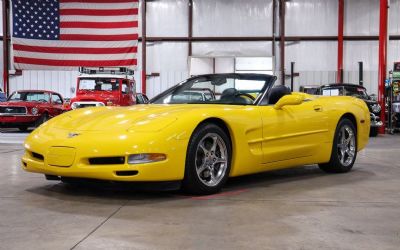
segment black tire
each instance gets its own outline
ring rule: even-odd
[[[38,127],[42,124],[49,120],[49,117],[47,113],[44,113],[37,122],[36,126]]]
[[[198,195],[206,195],[216,193],[220,191],[228,179],[231,167],[232,150],[230,138],[223,129],[216,125],[211,123],[206,123],[199,126],[193,133],[189,142],[187,153],[184,179],[182,183],[182,190],[188,193]],[[214,174],[219,175],[216,182],[212,184]],[[199,174],[197,173],[199,169],[204,169]],[[199,163],[202,163],[200,167],[198,167]],[[225,161],[222,163],[217,163],[221,161]],[[215,142],[213,138],[217,138]],[[213,149],[214,144],[215,145],[214,152]],[[210,158],[215,157],[214,160]],[[210,148],[210,143],[212,144]],[[203,147],[200,146],[201,143]]]
[[[349,172],[352,168],[354,164],[355,160],[357,156],[357,132],[354,124],[349,119],[345,118],[340,120],[337,126],[334,137],[331,155],[330,161],[327,163],[319,164],[320,169],[326,172],[331,173],[342,173]],[[351,130],[354,136],[354,141],[352,144],[352,148],[349,144],[349,152],[346,161],[346,154],[342,151],[344,147],[339,146],[339,141],[341,138],[343,129],[346,130],[345,134],[348,133],[347,129]],[[353,153],[354,155],[351,159],[350,157],[350,153]],[[344,143],[340,144],[340,145],[344,145]],[[345,163],[342,162],[345,161]]]
[[[377,137],[379,133],[379,128],[375,127],[371,127],[370,130],[370,137]]]
[[[17,128],[22,132],[26,132],[28,130],[28,126],[21,126]]]

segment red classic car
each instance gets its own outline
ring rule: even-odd
[[[63,106],[64,101],[61,95],[55,92],[40,90],[23,90],[14,92],[5,102],[0,103],[0,128],[18,128],[22,131],[26,131],[30,127],[34,127],[38,126],[51,118],[60,114],[64,111]]]

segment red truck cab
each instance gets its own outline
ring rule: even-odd
[[[78,77],[77,81],[76,96],[70,100],[70,102],[67,108],[69,110],[87,107],[106,106],[130,106],[136,104],[136,88],[133,74],[127,74],[126,72],[123,74],[111,73],[103,69],[102,71],[92,70],[86,70]]]

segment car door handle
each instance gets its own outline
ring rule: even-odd
[[[316,112],[321,112],[323,110],[322,106],[318,105],[316,105],[313,107]]]

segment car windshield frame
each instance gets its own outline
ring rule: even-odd
[[[158,95],[152,98],[149,102],[151,104],[210,104],[235,105],[258,105],[268,91],[274,84],[276,80],[275,76],[264,74],[245,74],[234,73],[230,74],[217,74],[201,75],[192,77],[164,91]],[[186,91],[190,91],[200,89],[196,87],[190,88],[196,83],[210,81],[210,82],[215,81],[217,82],[224,79],[228,79],[243,80],[264,81],[264,84],[260,90],[257,90],[258,94],[255,100],[251,103],[243,103],[225,102],[220,100],[208,101],[210,102],[205,101],[175,102],[171,102],[167,103],[163,102],[170,96],[173,97],[174,94],[180,94]],[[252,93],[256,90],[244,90],[238,92],[248,94],[245,92]],[[221,85],[213,84],[215,86],[219,86],[224,84],[227,82],[223,82]],[[212,92],[213,96],[217,93]]]

